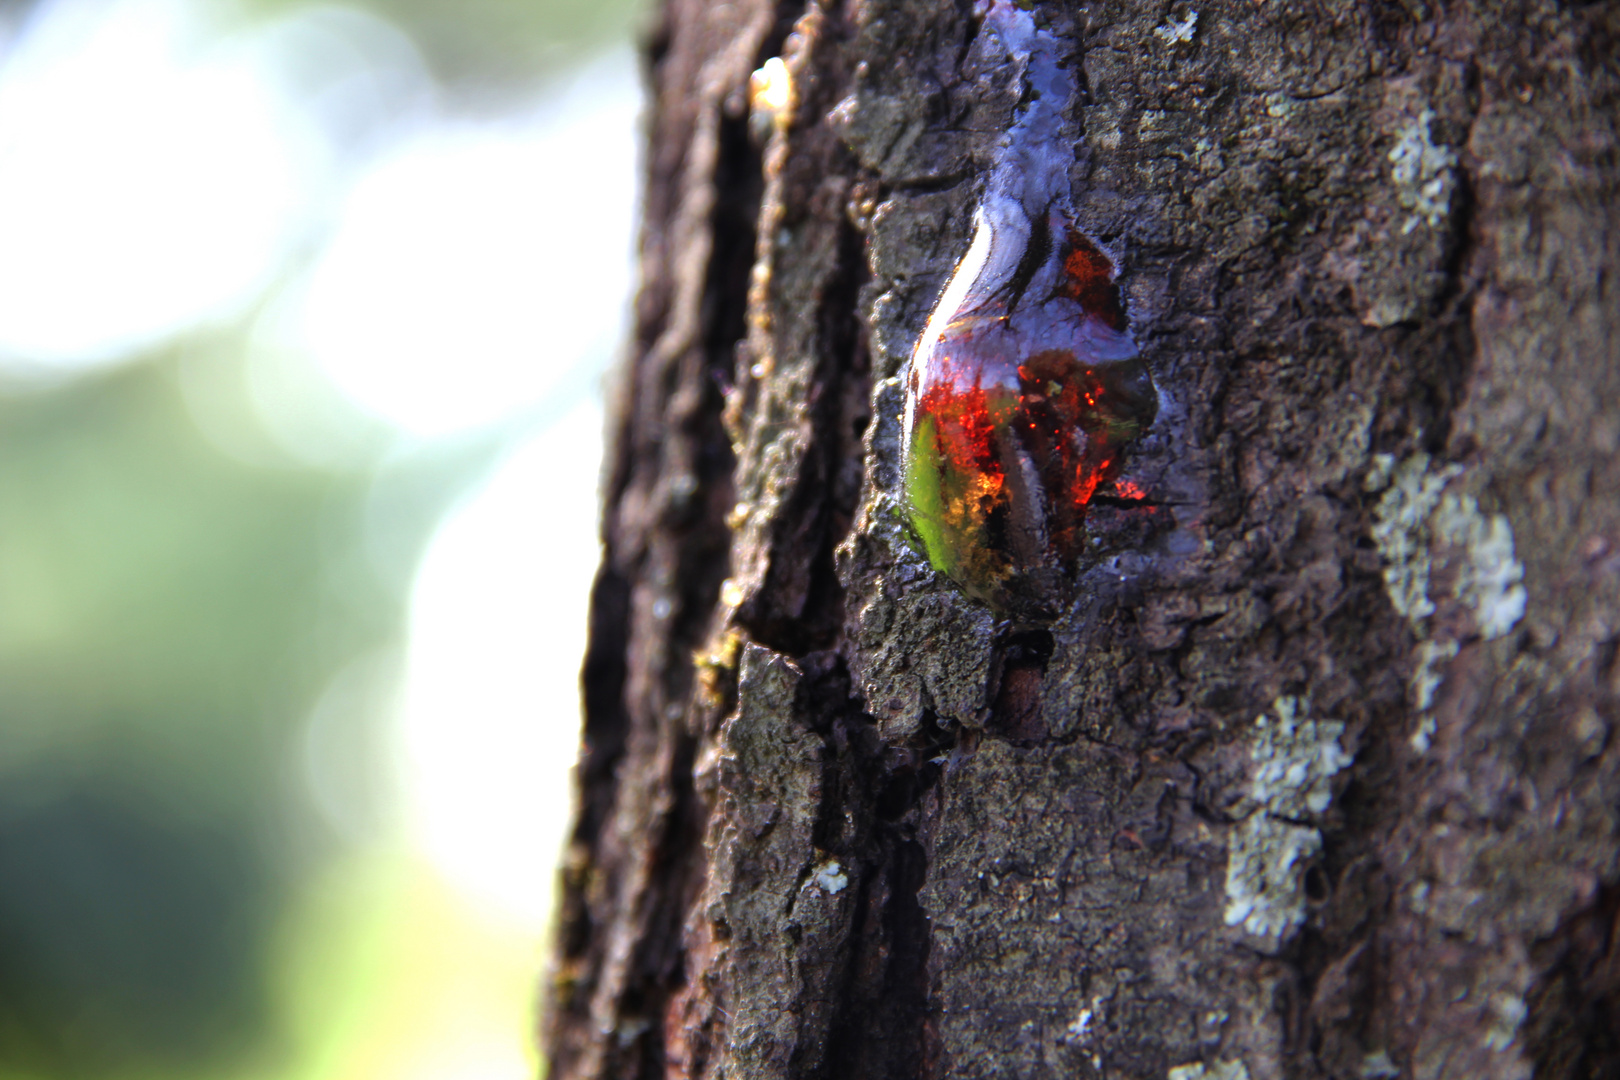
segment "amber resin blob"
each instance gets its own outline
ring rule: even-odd
[[[1085,547],[1086,508],[1118,475],[1126,447],[1150,424],[1157,410],[1156,390],[1131,338],[1111,259],[1074,225],[1068,202],[1066,147],[1051,145],[1060,119],[1052,91],[1066,86],[1066,77],[1056,63],[1056,43],[1011,3],[992,3],[984,25],[1023,67],[1025,78],[1041,90],[1010,130],[976,216],[975,239],[939,301],[906,371],[902,482],[909,520],[932,565],[1004,616],[1052,617],[1067,600]]]

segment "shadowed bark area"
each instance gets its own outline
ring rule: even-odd
[[[1620,221],[1616,133],[1620,8],[1609,3],[1036,4],[1039,23],[1069,45],[1084,93],[1064,121],[1078,224],[1116,255],[1129,325],[1150,366],[1161,406],[1126,469],[1146,500],[1094,503],[1073,606],[1048,622],[1004,623],[931,568],[905,526],[899,482],[901,371],[970,235],[986,165],[1020,102],[1017,73],[988,54],[971,4],[928,0],[667,2],[651,48],[648,189],[636,339],[620,380],[585,686],[586,746],[542,1038],[554,1078],[1166,1077],[1170,1080],[1588,1078],[1620,1076],[1620,459]],[[793,82],[786,107],[750,95],[750,74],[778,56]]]

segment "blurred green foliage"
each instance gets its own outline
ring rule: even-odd
[[[242,461],[208,440],[187,410],[179,346],[55,388],[0,393],[0,1079],[299,1075],[273,1000],[288,912],[347,842],[313,808],[299,765],[305,719],[335,675],[358,658],[400,649],[411,568],[441,515],[499,453],[499,434],[425,449],[378,470],[373,460],[334,468]],[[362,4],[407,29],[451,91],[539,81],[635,29],[643,5],[633,0],[365,0]],[[246,333],[238,326],[183,345],[213,351],[208,363],[239,366]],[[221,16],[286,14],[307,0],[210,0]],[[374,538],[379,504],[387,508],[384,552]],[[361,740],[354,752],[382,754]]]
[[[635,0],[350,0],[352,6],[369,10],[396,23],[413,37],[436,72],[448,85],[487,88],[529,81],[570,67],[584,55],[642,32],[647,4]],[[233,0],[254,14],[281,14],[328,0]]]
[[[364,570],[363,506],[375,489],[370,472],[254,467],[224,455],[198,432],[186,411],[172,359],[158,358],[59,389],[0,399],[0,1064],[60,1076],[129,1074],[150,1067],[176,1070],[237,1053],[266,1029],[264,964],[279,912],[294,886],[334,845],[303,799],[297,771],[300,724],[333,672],[356,655],[388,646],[400,637],[406,577],[391,582]],[[446,504],[476,474],[483,452],[459,450],[423,457],[392,481],[413,512],[397,518],[392,543],[414,553]]]

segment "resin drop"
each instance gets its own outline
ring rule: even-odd
[[[997,2],[988,9],[986,28],[1023,66],[1023,78],[1041,89],[1008,133],[977,214],[974,240],[937,305],[906,372],[903,426],[903,487],[909,520],[932,565],[1003,615],[1050,618],[1066,601],[1084,548],[1087,505],[1117,477],[1127,447],[1152,422],[1157,410],[1157,392],[1132,340],[1110,257],[1074,225],[1068,202],[1066,148],[1050,136],[1060,124],[1061,90],[1073,91],[1056,62],[1056,43],[1013,5]]]

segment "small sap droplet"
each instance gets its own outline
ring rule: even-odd
[[[1157,412],[1157,395],[1130,335],[1110,260],[1056,210],[1046,231],[1022,227],[1017,206],[990,205],[980,211],[979,236],[945,292],[910,362],[904,423],[903,484],[911,524],[935,568],[999,611],[1033,616],[1053,613],[1085,547],[1084,517],[1096,490],[1115,479],[1124,448],[1146,428]],[[1028,247],[1042,236],[1048,237],[1046,255],[1031,271]]]
[[[786,111],[793,103],[793,89],[791,73],[781,57],[773,57],[765,62],[763,66],[752,73],[750,80],[750,105],[754,110],[776,116]]]

